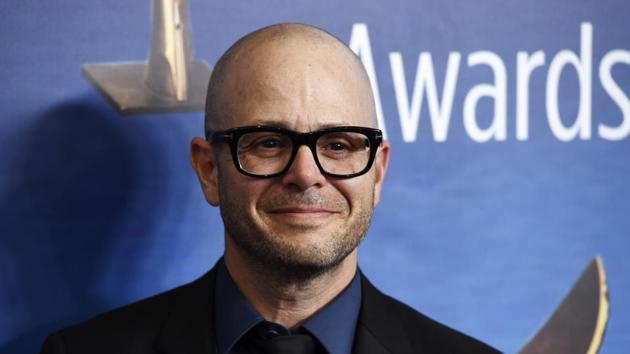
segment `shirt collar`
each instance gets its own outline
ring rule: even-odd
[[[308,322],[302,326],[312,333],[323,345],[327,350],[329,354],[351,354],[356,325],[360,310],[361,296],[360,275],[357,270],[350,284],[330,303],[308,321]]]
[[[350,284],[330,303],[302,326],[313,334],[327,350],[329,354],[351,354],[355,330],[360,310],[361,296],[360,275],[358,270]],[[243,295],[234,282],[228,272],[223,260],[221,260],[218,265],[215,292],[215,323],[218,354],[229,354],[231,350],[239,339],[257,324],[265,320]]]
[[[226,268],[222,258],[218,263],[215,291],[215,323],[218,354],[228,354],[241,337],[257,324],[265,320],[247,300],[233,281]]]

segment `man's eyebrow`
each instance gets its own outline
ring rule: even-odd
[[[319,129],[329,128],[333,127],[346,126],[352,125],[347,122],[343,121],[342,122],[328,123],[321,124],[318,128]]]
[[[293,130],[291,126],[290,126],[288,122],[281,121],[277,121],[255,120],[252,125],[261,126],[265,126],[281,128],[289,130]],[[318,124],[314,130],[318,130],[328,128],[343,126],[349,126],[350,124],[344,120],[339,122],[333,122]]]

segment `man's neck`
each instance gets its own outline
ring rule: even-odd
[[[278,323],[290,329],[298,327],[304,323],[312,316],[329,303],[348,286],[355,274],[357,266],[357,253],[356,249],[334,268],[318,275],[298,280],[294,278],[288,279],[274,272],[260,270],[261,266],[252,263],[233,245],[226,245],[225,262],[228,272],[245,297],[266,320]]]

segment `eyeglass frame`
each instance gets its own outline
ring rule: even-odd
[[[229,145],[234,165],[239,172],[247,176],[259,178],[269,178],[278,176],[287,172],[293,163],[300,147],[305,145],[310,149],[316,164],[322,174],[329,177],[345,179],[359,176],[368,172],[371,168],[374,162],[378,148],[382,146],[383,140],[383,135],[381,130],[374,128],[355,126],[337,126],[325,128],[310,132],[299,133],[285,128],[272,126],[258,125],[250,126],[237,127],[220,131],[207,131],[205,135],[207,141],[214,145],[221,143],[225,143]],[[255,132],[275,132],[285,134],[291,139],[292,145],[292,151],[285,168],[276,173],[270,174],[254,174],[245,170],[241,165],[238,156],[238,140],[245,134]],[[370,154],[365,168],[361,171],[350,174],[336,174],[328,172],[323,168],[317,155],[316,146],[317,140],[323,135],[336,132],[346,132],[359,133],[365,135],[370,143]]]

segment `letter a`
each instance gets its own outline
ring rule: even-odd
[[[354,23],[352,30],[351,37],[349,42],[349,46],[359,57],[365,68],[369,77],[374,98],[378,124],[380,129],[383,131],[384,138],[387,138],[387,134],[380,97],[378,85],[371,48],[367,25],[364,23]]]

